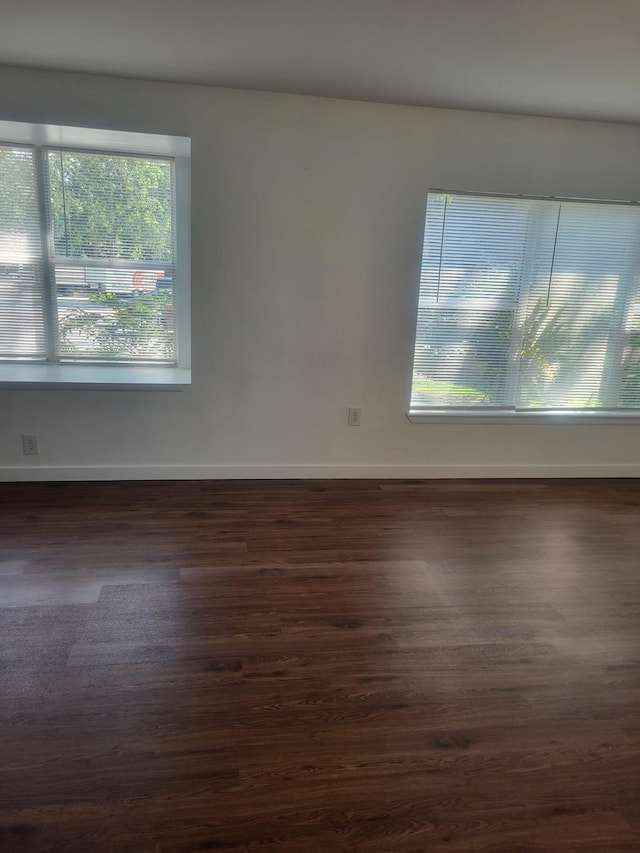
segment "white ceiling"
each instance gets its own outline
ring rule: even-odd
[[[163,80],[367,100],[635,122],[640,122],[640,0],[0,0],[0,63]]]

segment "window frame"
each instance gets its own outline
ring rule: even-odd
[[[508,425],[619,425],[640,423],[640,408],[628,410],[602,409],[521,409],[496,406],[476,407],[438,407],[419,409],[412,408],[414,362],[418,335],[418,319],[421,302],[421,274],[424,262],[424,237],[426,233],[427,204],[425,202],[425,217],[421,233],[423,240],[421,249],[414,315],[414,333],[411,350],[411,367],[409,371],[408,402],[406,409],[406,417],[412,424],[427,424],[458,425],[463,424]],[[485,198],[498,198],[600,204],[639,207],[640,201],[546,196],[532,194],[485,192],[434,188],[427,190],[426,199],[431,194],[444,194],[470,196]],[[514,315],[525,309],[521,300],[514,305]],[[509,367],[509,374],[517,371],[517,365]],[[624,294],[627,303],[630,297],[628,289]],[[437,304],[437,300],[429,296],[428,301]],[[512,353],[516,345],[515,340],[511,344]],[[507,383],[513,381],[510,375]]]
[[[24,360],[16,359],[0,361],[0,388],[38,388],[179,389],[191,384],[190,233],[190,139],[186,137],[92,128],[0,121],[0,144],[26,146],[33,150],[40,230],[43,293],[48,360]],[[52,229],[47,210],[46,159],[47,151],[55,149],[85,153],[171,159],[174,167],[174,264],[173,299],[175,322],[175,364],[115,361],[111,363],[82,361],[75,362],[52,359],[52,345],[57,337],[55,278],[53,272],[56,259],[54,250]]]

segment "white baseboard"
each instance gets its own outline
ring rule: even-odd
[[[505,465],[380,465],[372,464],[350,465],[285,465],[213,465],[113,466],[13,466],[0,469],[0,482],[59,481],[168,480],[283,479],[389,479],[558,478],[640,478],[640,465],[606,464],[560,465],[543,464]]]

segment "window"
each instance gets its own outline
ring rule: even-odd
[[[552,413],[601,416],[640,415],[640,207],[633,204],[478,195],[438,192],[429,192],[421,273],[410,415],[444,414],[509,415],[542,415]]]
[[[179,385],[188,383],[189,355],[189,141],[183,138],[71,128],[57,128],[0,122],[0,379],[1,383]]]

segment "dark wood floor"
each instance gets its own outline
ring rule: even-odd
[[[292,853],[490,851],[640,851],[640,483],[636,481],[459,481],[421,482],[327,481],[0,485],[0,795],[0,849],[5,852],[288,851]]]

